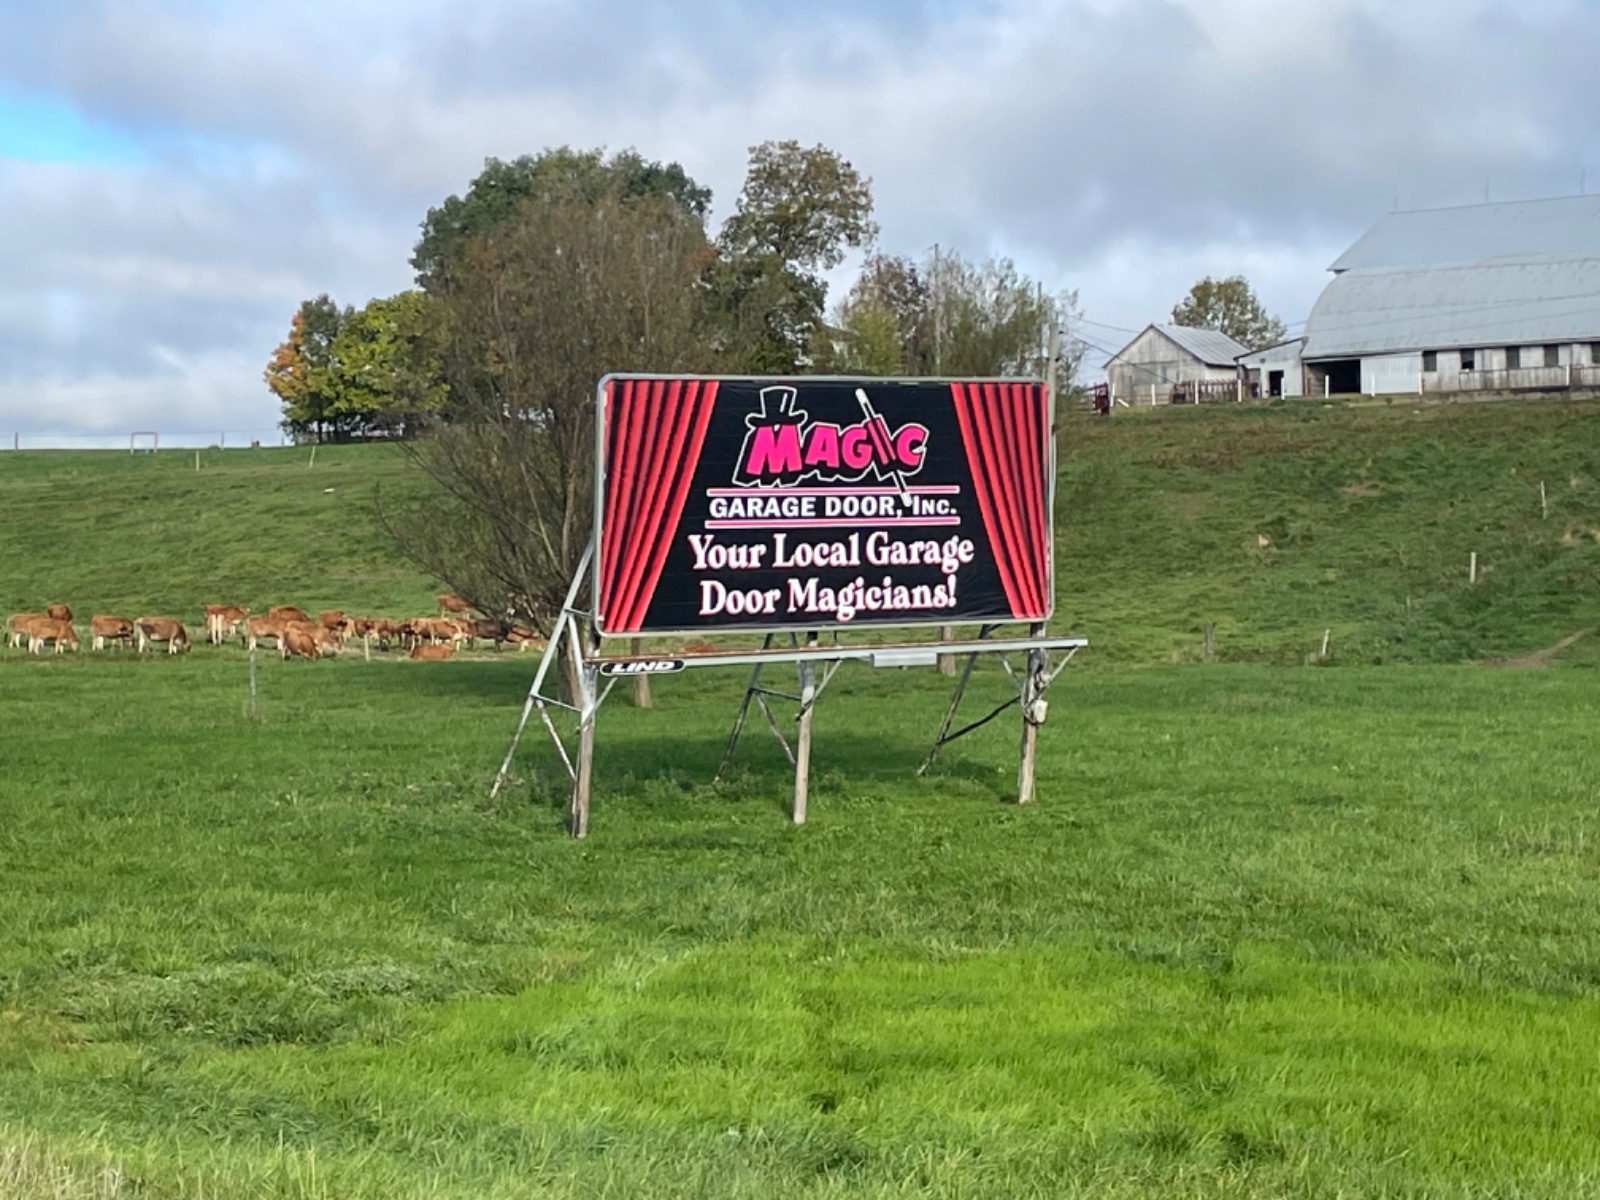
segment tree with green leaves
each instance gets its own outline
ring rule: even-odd
[[[801,365],[823,320],[826,291],[824,273],[841,263],[847,250],[868,246],[876,235],[869,180],[838,154],[820,145],[807,148],[794,141],[772,141],[752,147],[746,179],[734,212],[724,224],[717,241],[717,257],[707,272],[709,319],[715,327],[723,365],[729,370],[790,374]]]
[[[703,222],[711,203],[711,191],[695,182],[679,164],[646,160],[634,150],[624,150],[607,159],[601,149],[582,151],[561,147],[507,161],[490,157],[462,196],[452,195],[427,213],[411,261],[420,287],[431,293],[445,293],[460,283],[461,257],[473,241],[488,236],[530,204],[594,203],[604,198],[637,199],[647,197],[662,197]]]
[[[302,303],[292,318],[288,337],[274,351],[263,374],[266,384],[283,404],[283,426],[298,436],[339,439],[343,432],[338,406],[341,387],[335,348],[341,330],[351,316],[351,309],[341,309],[326,293]]]
[[[1284,341],[1285,328],[1281,321],[1267,313],[1243,275],[1217,280],[1207,276],[1192,286],[1188,294],[1172,311],[1172,320],[1176,325],[1214,330],[1224,333],[1249,350],[1258,350]]]
[[[362,432],[406,433],[421,420],[444,409],[448,392],[443,375],[447,312],[441,302],[414,288],[390,297],[378,298],[346,317],[335,340],[333,354],[337,393],[332,412]]]

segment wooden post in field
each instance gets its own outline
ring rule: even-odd
[[[1469,561],[1469,584],[1475,584],[1477,580],[1477,551],[1471,551]]]
[[[201,468],[200,465],[200,451],[196,448],[195,455],[195,469],[198,474]]]
[[[1036,648],[1028,651],[1026,666],[1021,682],[1021,710],[1022,722],[1018,782],[1018,805],[1032,804],[1036,798],[1036,758],[1038,725],[1044,720],[1044,702],[1042,698],[1047,668],[1046,652]],[[1030,626],[1030,636],[1037,638],[1044,635],[1044,624],[1036,623]]]
[[[798,664],[800,688],[800,708],[795,756],[795,782],[792,813],[792,820],[795,825],[803,825],[807,818],[807,813],[814,704],[816,694],[815,681],[815,664],[807,659]],[[816,634],[807,637],[807,648],[817,645]]]
[[[317,445],[313,443],[311,454],[308,463],[308,468],[314,468],[314,464],[316,455]]]
[[[1548,505],[1545,481],[1541,480],[1540,485],[1540,498],[1542,519],[1548,519]]]
[[[650,681],[647,675],[641,674],[635,677],[634,696],[634,706],[643,709],[649,709],[653,707],[653,702],[650,685]],[[642,638],[632,638],[629,644],[629,653],[636,658],[642,655]]]
[[[574,838],[587,837],[594,751],[594,726],[596,714],[598,668],[584,664],[579,671],[579,696],[575,699],[580,708],[580,730],[577,767],[575,775],[571,819],[571,833]]]
[[[1326,660],[1328,656],[1330,637],[1331,639],[1331,628],[1326,630],[1323,638],[1319,657],[1322,660]]]
[[[1214,661],[1214,624],[1206,623],[1203,627],[1203,641],[1202,652],[1203,662],[1210,663]]]
[[[258,719],[257,700],[256,665],[256,654],[254,646],[251,646],[249,656],[249,695],[248,718],[253,721]]]

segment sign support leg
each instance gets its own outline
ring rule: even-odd
[[[570,832],[574,838],[585,838],[588,832],[590,799],[592,783],[594,748],[594,728],[598,705],[598,670],[594,667],[585,664],[579,671],[579,702],[581,706],[578,757],[572,801]]]
[[[1042,694],[1047,684],[1048,659],[1045,650],[1035,648],[1028,651],[1026,665],[1021,683],[1021,704],[1022,726],[1019,756],[1018,805],[1032,804],[1036,798],[1036,756],[1038,727],[1044,720],[1044,702]],[[1043,636],[1043,626],[1036,624],[1030,629],[1033,637]]]
[[[792,820],[795,825],[802,825],[806,822],[812,734],[812,719],[816,694],[815,677],[815,664],[808,659],[797,663],[800,688],[800,705],[795,768],[795,785],[792,814]],[[807,648],[813,648],[817,642],[816,634],[807,637]]]
[[[736,749],[742,733],[742,728],[752,702],[759,694],[763,664],[758,662],[753,668],[742,703],[735,719],[723,757],[713,778],[713,782],[720,781],[730,762]],[[769,634],[763,639],[762,650],[770,649],[773,639],[773,635]]]

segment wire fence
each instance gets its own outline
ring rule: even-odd
[[[99,433],[23,430],[0,434],[0,453],[42,450],[109,450],[127,452],[158,452],[170,450],[219,449],[244,449],[294,445],[294,439],[280,428],[248,430],[177,431],[159,430],[135,430]]]

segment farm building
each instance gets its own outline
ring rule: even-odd
[[[1334,276],[1311,311],[1301,349],[1304,391],[1315,394],[1544,389],[1600,386],[1600,195],[1389,213],[1330,266]],[[1291,367],[1253,361],[1245,364],[1253,381],[1264,369],[1292,371]]]
[[[1239,376],[1236,360],[1247,349],[1225,334],[1212,330],[1165,324],[1151,324],[1108,360],[1105,368],[1111,401],[1130,405],[1192,400],[1205,396],[1236,398]]]
[[[1239,356],[1238,361],[1249,387],[1258,397],[1298,397],[1304,394],[1303,350],[1305,338],[1299,337]]]

